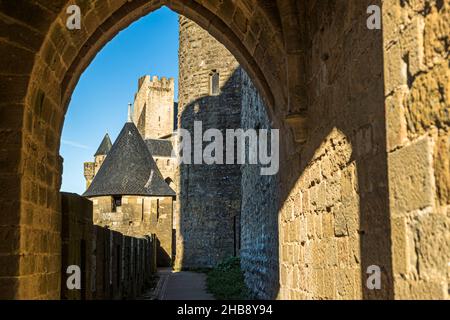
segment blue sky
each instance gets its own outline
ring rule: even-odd
[[[67,112],[62,135],[60,153],[64,159],[64,167],[62,185],[62,191],[82,194],[85,190],[85,180],[83,174],[83,162],[88,161],[93,161],[93,155],[98,147],[106,132],[108,132],[113,143],[127,119],[127,104],[133,100],[137,87],[138,78],[146,74],[170,77],[175,78],[175,99],[177,99],[178,77],[178,15],[167,8],[163,8],[148,15],[135,22],[109,42],[99,53],[82,75],[74,92]]]

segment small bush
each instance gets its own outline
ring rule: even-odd
[[[249,296],[248,290],[245,284],[243,273],[240,268],[240,258],[234,257],[225,260],[207,273],[207,285],[208,291],[214,295],[216,299],[223,300],[247,300]]]

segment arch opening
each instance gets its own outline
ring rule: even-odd
[[[68,69],[61,83],[61,90],[62,104],[66,112],[70,99],[70,95],[78,81],[82,73],[87,67],[93,58],[102,48],[102,46],[94,47],[90,46],[88,50],[96,50],[96,52],[86,51],[84,47],[81,50],[79,54],[74,60]],[[233,249],[235,253],[238,249],[236,245],[238,237],[235,232],[238,232],[236,216],[232,216],[232,232],[234,232],[233,240],[234,242]],[[101,43],[105,40],[104,35],[98,35],[95,32],[86,42],[92,42],[93,37],[100,37],[95,41]],[[254,67],[255,61],[244,63],[252,65],[254,70],[258,70],[253,73],[260,73],[259,68]],[[159,159],[155,159],[157,165],[163,164],[170,160]],[[174,183],[170,178],[170,181],[166,179],[166,183],[172,187],[176,185]],[[268,100],[273,100],[272,93],[267,94]],[[139,81],[139,86],[145,84],[145,80],[141,79]],[[126,22],[122,22],[121,25],[128,25],[129,21],[125,18]],[[124,197],[124,203],[130,201],[128,197]],[[137,225],[134,223],[130,224],[129,229]],[[242,53],[239,55],[245,57],[248,53]],[[142,206],[144,209],[145,205],[145,201],[143,201]],[[146,220],[145,219],[144,215],[142,215],[142,221]],[[258,80],[259,83],[264,83],[265,81]],[[137,122],[142,126],[142,122],[138,120]],[[99,28],[102,29],[104,25],[103,23]],[[147,12],[148,7],[145,11],[139,11],[142,12]],[[135,20],[137,18],[133,15],[132,15]],[[239,77],[241,71],[238,71]],[[247,81],[250,82],[250,76]],[[235,77],[233,74],[230,78]],[[217,92],[216,96],[220,96]],[[259,102],[263,105],[263,101]],[[162,120],[160,116],[158,120]],[[217,82],[216,86],[220,85]],[[225,82],[231,81],[229,79]],[[266,83],[263,87],[268,85]],[[115,30],[116,26],[112,29]],[[278,255],[274,255],[275,258]],[[157,206],[159,209],[159,204]],[[198,102],[200,102],[199,98]],[[146,111],[147,107],[145,107]],[[167,256],[166,252],[165,256]]]
[[[444,116],[447,73],[446,38],[438,35],[448,33],[444,20],[449,4],[439,1],[430,3],[425,16],[416,8],[396,2],[383,3],[383,30],[367,30],[366,12],[369,1],[208,1],[181,0],[153,1],[143,0],[51,1],[2,1],[0,14],[6,28],[1,38],[0,80],[0,134],[3,144],[0,154],[0,185],[4,186],[0,201],[5,213],[0,218],[0,234],[7,239],[0,255],[6,266],[0,275],[0,298],[59,298],[61,279],[61,218],[72,196],[59,194],[63,164],[58,152],[66,110],[81,74],[104,45],[121,30],[140,17],[165,4],[203,27],[233,53],[266,101],[270,126],[281,129],[280,174],[273,182],[277,196],[257,191],[241,207],[253,213],[234,223],[243,236],[234,243],[242,243],[246,278],[260,298],[303,299],[423,297],[423,288],[433,288],[427,297],[447,297],[447,257],[434,252],[448,252],[448,234],[445,229],[448,198],[446,193],[448,132]],[[67,4],[79,3],[83,15],[81,31],[69,32],[65,26]],[[366,287],[367,267],[380,265],[382,290],[370,290]],[[138,200],[133,204],[158,209],[154,212],[161,220],[164,215],[159,209],[170,205],[162,200],[154,203]],[[254,112],[245,125],[265,129],[263,115]],[[261,182],[248,173],[243,180],[246,185],[262,191]],[[201,117],[206,109],[200,100],[192,108],[196,117]],[[269,206],[275,213],[268,220],[261,219]],[[267,265],[276,270],[261,276],[260,270]],[[411,254],[417,257],[421,270],[407,258]],[[415,81],[406,81],[404,70],[409,70]],[[251,103],[259,99],[247,93],[244,98]],[[279,227],[279,238],[266,236]],[[440,238],[434,242],[439,250],[429,244],[436,233]],[[125,247],[116,245],[111,252],[118,254]],[[412,32],[418,27],[437,32]],[[399,30],[394,27],[401,20],[406,29]],[[124,196],[122,206],[135,200]],[[433,107],[428,114],[422,112],[431,102]],[[407,251],[413,240],[417,252]],[[132,252],[136,262],[138,249],[137,244]],[[410,181],[421,181],[420,185],[411,186]],[[369,4],[382,6],[381,0]],[[264,259],[278,255],[276,261]],[[245,243],[255,244],[250,251]],[[417,212],[421,219],[410,218]],[[200,225],[201,219],[191,221]]]

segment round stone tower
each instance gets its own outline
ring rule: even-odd
[[[194,165],[180,164],[178,175],[179,218],[177,222],[176,268],[212,267],[226,257],[237,255],[239,251],[239,216],[241,201],[240,183],[241,179],[240,166],[216,164],[210,165]],[[242,71],[237,61],[227,49],[206,31],[187,18],[180,16],[179,79],[179,93],[178,126],[190,131],[193,138],[194,121],[201,121],[203,132],[211,128],[220,129],[224,134],[226,129],[236,129],[240,127],[241,104],[241,85]]]

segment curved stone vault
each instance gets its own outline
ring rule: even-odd
[[[382,5],[380,0],[330,1],[256,0],[17,0],[0,2],[0,140],[0,203],[2,210],[0,221],[0,298],[60,298],[61,213],[59,196],[62,168],[59,146],[66,109],[81,74],[104,45],[132,22],[164,5],[194,21],[209,32],[228,48],[247,72],[265,100],[272,126],[281,130],[282,139],[279,181],[279,275],[274,275],[276,297],[283,299],[310,298],[447,298],[449,249],[449,118],[450,80],[448,60],[449,2],[427,1],[427,8],[419,1],[384,1],[382,30],[367,30],[367,7],[372,4]],[[82,14],[82,29],[71,31],[65,27],[69,4],[79,4]],[[381,290],[371,290],[366,287],[367,268],[372,265],[381,266],[383,285]]]

